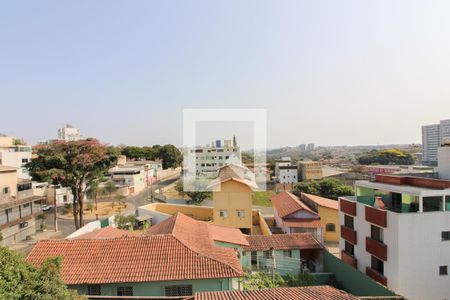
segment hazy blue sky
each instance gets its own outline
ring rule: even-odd
[[[184,108],[266,108],[268,115],[268,146],[296,145],[310,141],[320,145],[407,143],[420,142],[421,126],[450,117],[450,1],[242,1],[3,1],[0,5],[0,132],[22,137],[31,142],[55,137],[57,128],[68,122],[81,129],[82,133],[115,144],[182,144],[182,112]],[[204,139],[231,138],[233,127],[224,126]]]

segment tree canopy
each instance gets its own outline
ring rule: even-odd
[[[175,184],[175,190],[177,190],[179,194],[188,196],[191,200],[187,200],[188,204],[193,204],[197,205],[202,203],[204,200],[212,197],[212,192],[207,190],[208,181],[199,179],[186,182],[188,185],[185,189],[183,179],[179,179]]]
[[[34,147],[36,156],[26,165],[33,180],[59,185],[70,188],[73,195],[73,213],[75,225],[77,229],[83,226],[83,200],[86,192],[92,184],[105,174],[111,165],[117,158],[118,154],[113,147],[109,147],[101,143],[94,139],[89,140],[71,141],[58,141]]]
[[[163,169],[178,167],[182,161],[182,154],[178,148],[170,144],[162,146],[158,145],[150,146],[152,147],[146,146],[142,147],[134,146],[126,146],[122,148],[122,154],[127,156],[128,158],[138,160],[150,160],[163,159]]]
[[[389,165],[393,164],[398,165],[410,165],[414,164],[414,159],[411,154],[405,152],[397,149],[390,149],[386,150],[372,150],[364,154],[357,159],[360,164],[367,165],[376,164]]]
[[[67,286],[61,280],[60,275],[61,257],[56,257],[45,260],[39,268],[25,261],[23,257],[4,247],[0,247],[0,299],[22,300],[51,299],[84,299],[81,297],[77,296],[75,292],[68,290]]]
[[[326,178],[319,181],[305,181],[297,183],[294,187],[292,191],[295,195],[300,196],[301,192],[319,196],[332,199],[337,199],[341,196],[349,196],[354,194],[353,190],[351,186],[347,186],[339,180],[334,178]]]

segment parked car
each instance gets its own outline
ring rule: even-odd
[[[42,211],[49,211],[53,209],[53,205],[44,205],[41,207]]]

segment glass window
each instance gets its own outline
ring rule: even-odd
[[[8,194],[9,192],[9,187],[4,187],[3,190],[3,194]]]
[[[376,271],[382,275],[384,275],[384,265],[383,261],[382,261],[377,258],[373,256],[371,258],[371,268]]]
[[[292,257],[292,251],[290,250],[284,250],[283,252],[283,256],[290,257]]]
[[[117,296],[133,296],[133,287],[131,286],[126,286],[122,287],[117,287]]]
[[[446,211],[450,211],[450,196],[445,196],[445,201]]]
[[[264,251],[264,258],[267,259],[272,259],[272,251],[268,250],[270,251]]]
[[[335,224],[331,223],[327,223],[329,224],[326,224],[326,231],[329,232],[335,232]]]
[[[237,217],[242,218],[246,217],[245,216],[245,211],[243,210],[237,210]]]
[[[88,290],[87,295],[101,295],[101,286],[99,285],[88,285]]]
[[[354,245],[350,243],[347,241],[345,241],[345,251],[344,249],[345,253],[346,253],[350,255],[354,256]]]
[[[433,197],[423,197],[423,212],[440,211],[442,210],[442,197],[440,196],[435,196]]]
[[[345,214],[344,221],[345,226],[351,229],[354,229],[354,222],[353,217],[349,216],[350,215],[346,215]]]
[[[443,276],[444,275],[448,275],[448,270],[447,266],[440,266],[439,269],[439,275]]]
[[[193,294],[192,291],[192,285],[176,285],[172,286],[166,286],[165,289],[165,296],[190,296]]]
[[[225,218],[229,217],[228,216],[228,211],[226,210],[220,210],[219,212],[219,216]]]
[[[381,242],[383,242],[383,229],[377,226],[373,225],[371,225],[371,238],[374,240]]]
[[[442,241],[446,241],[450,240],[450,231],[444,231],[440,233],[442,234],[441,235]]]

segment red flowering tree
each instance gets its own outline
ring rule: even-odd
[[[83,201],[85,194],[89,187],[105,174],[112,164],[117,158],[117,153],[113,147],[109,147],[94,139],[74,141],[67,142],[65,141],[58,141],[47,144],[39,145],[34,148],[35,157],[26,166],[29,170],[30,174],[34,180],[63,186],[71,189],[73,196],[73,213],[75,225],[77,229],[84,225],[83,218]]]

